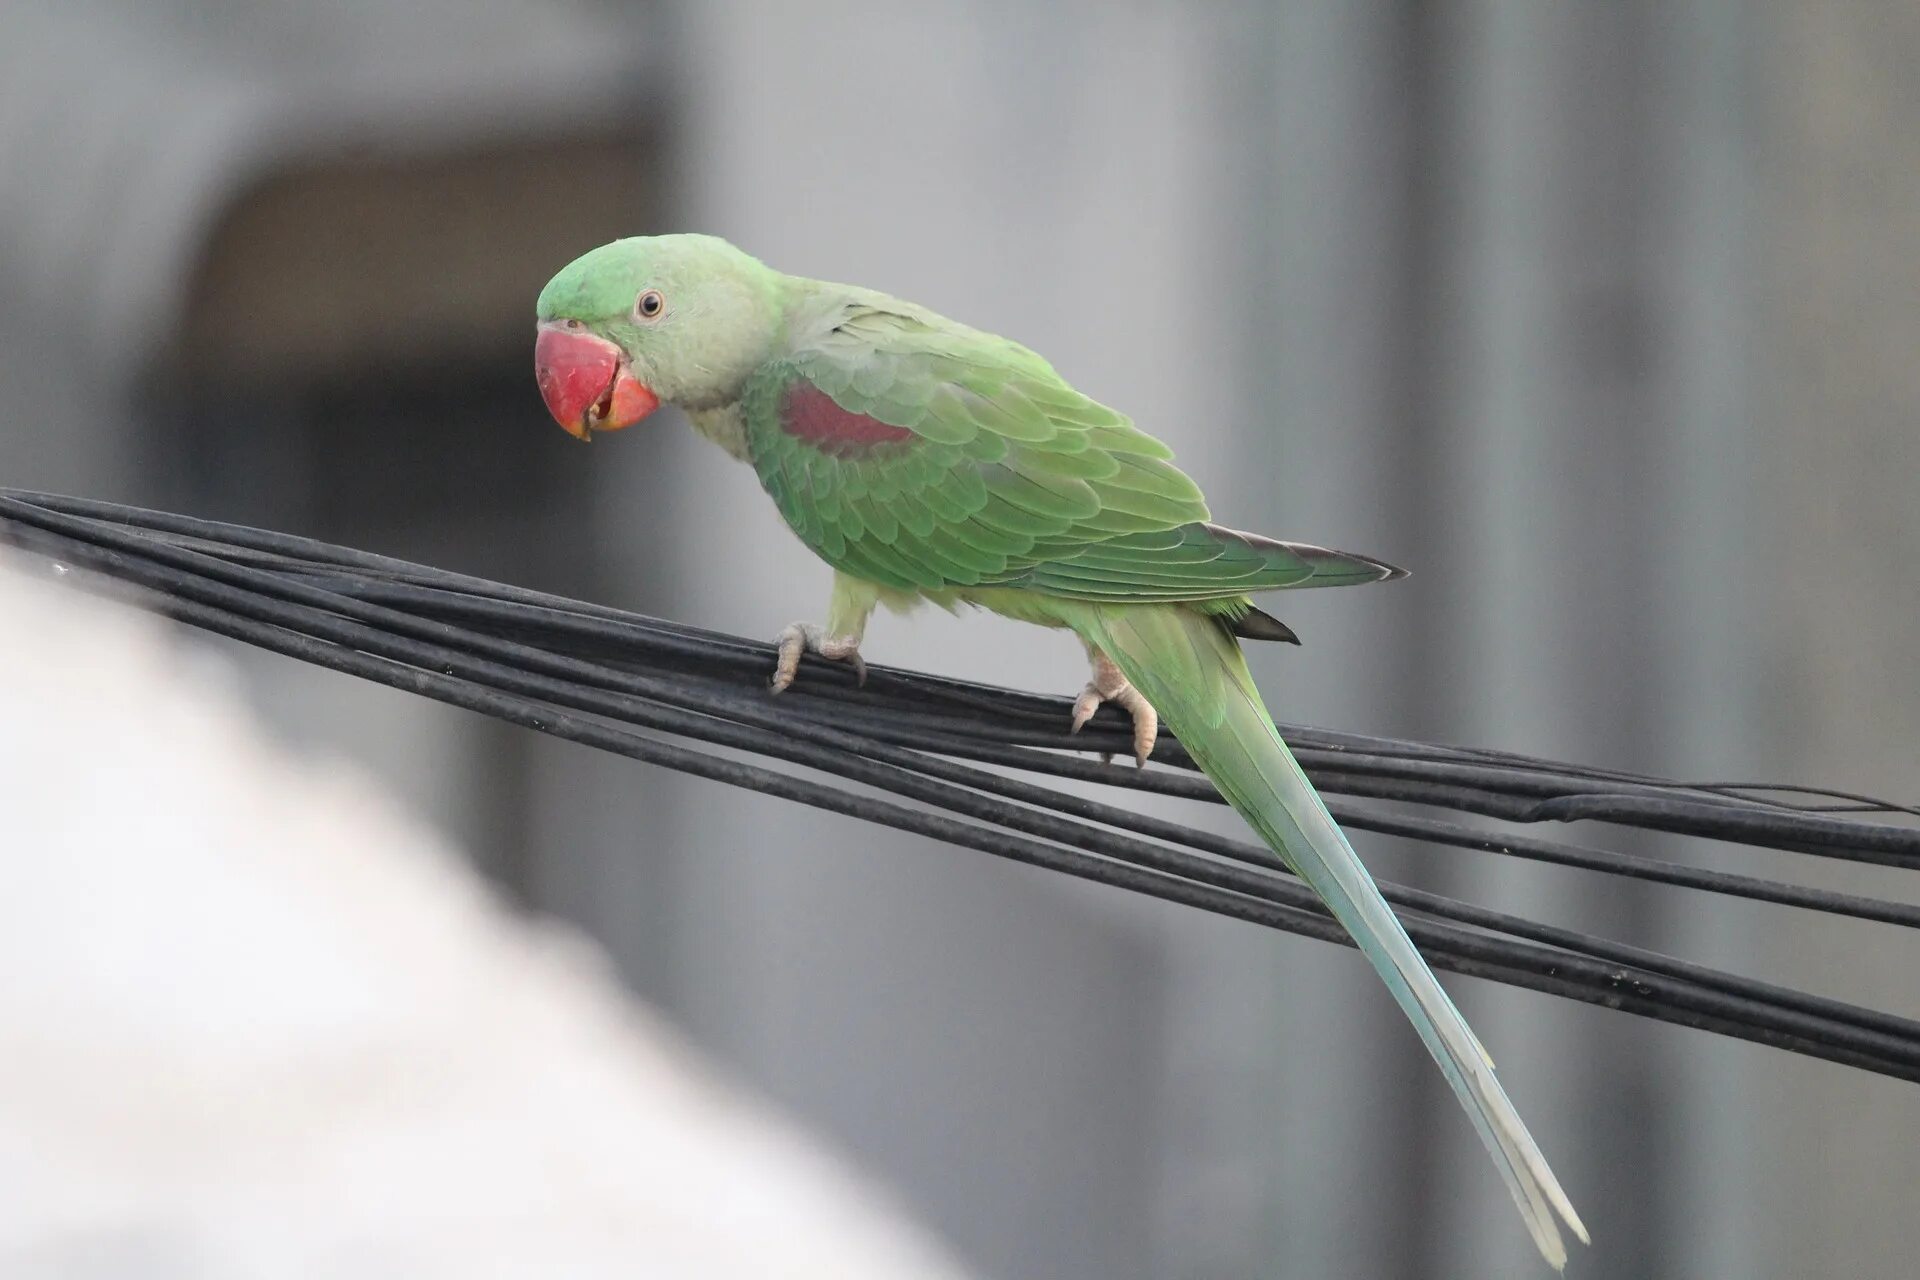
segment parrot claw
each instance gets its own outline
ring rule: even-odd
[[[1143,768],[1157,740],[1158,718],[1156,711],[1104,654],[1095,652],[1090,680],[1076,699],[1072,711],[1071,732],[1078,733],[1105,702],[1114,702],[1129,713],[1133,721],[1133,747],[1137,766]],[[1102,763],[1111,763],[1112,753],[1102,753]]]
[[[864,686],[867,678],[867,666],[858,651],[858,639],[825,637],[819,625],[807,623],[793,623],[782,630],[777,638],[778,654],[775,671],[771,680],[772,693],[778,694],[785,691],[794,682],[802,654],[811,653],[828,660],[844,663],[853,670],[857,685]]]

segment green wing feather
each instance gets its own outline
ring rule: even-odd
[[[790,353],[760,370],[741,398],[750,452],[763,484],[800,538],[837,569],[896,589],[933,591],[985,586],[1022,588],[1073,600],[1231,602],[1257,591],[1378,580],[1400,572],[1371,558],[1243,534],[1214,525],[1198,485],[1171,463],[1170,451],[1119,413],[1076,392],[1035,352],[880,296],[850,291]],[[842,413],[868,420],[851,444],[789,431],[783,407],[796,382],[825,394]]]

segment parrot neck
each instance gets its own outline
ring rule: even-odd
[[[698,433],[720,447],[735,459],[744,462],[749,461],[744,416],[738,399],[719,406],[687,410],[686,414],[691,424]]]

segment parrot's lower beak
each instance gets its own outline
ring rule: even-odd
[[[535,356],[535,368],[540,393],[553,418],[566,432],[584,441],[595,431],[616,431],[639,421],[658,408],[658,397],[634,376],[619,346],[586,330],[566,327],[566,323],[545,323],[538,327]]]

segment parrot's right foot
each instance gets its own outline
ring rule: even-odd
[[[1104,702],[1111,701],[1128,712],[1133,720],[1133,745],[1137,765],[1143,767],[1157,740],[1158,718],[1156,711],[1105,654],[1094,651],[1090,679],[1073,706],[1071,731],[1078,733]]]
[[[827,637],[817,624],[796,622],[784,628],[777,638],[778,654],[776,668],[771,681],[771,689],[776,694],[783,692],[794,682],[803,653],[812,653],[828,660],[846,663],[854,671],[857,683],[864,685],[867,674],[866,664],[858,653],[858,637]]]

